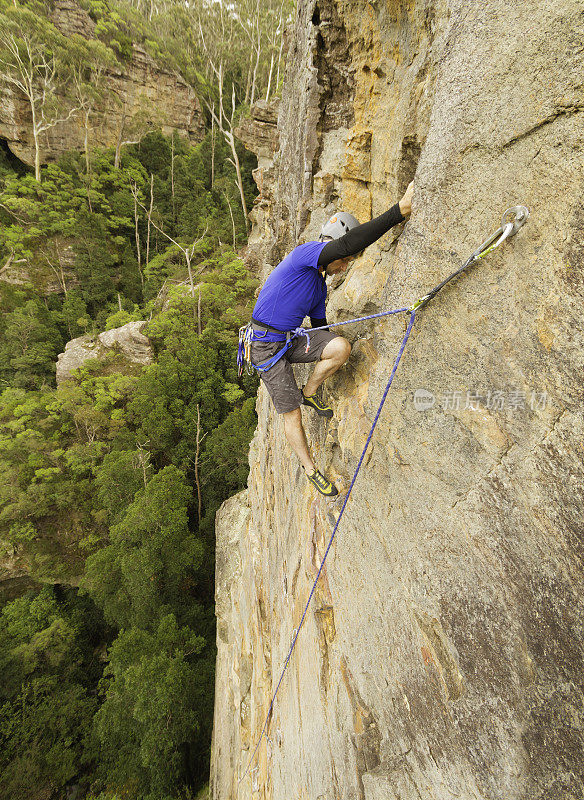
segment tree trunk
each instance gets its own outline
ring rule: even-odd
[[[149,210],[147,216],[147,233],[146,256],[146,268],[148,267],[149,261],[150,239],[151,223],[151,219],[153,207],[153,173],[151,173],[150,184],[150,205]]]
[[[215,153],[215,124],[214,111],[212,117],[212,121],[211,144],[212,148],[211,159],[211,189],[214,185]]]
[[[60,250],[57,243],[57,256],[58,260],[61,283],[64,293],[65,297],[67,297],[68,293],[65,276],[63,268],[63,264]]]
[[[276,83],[276,91],[278,91],[280,80],[280,72],[283,49],[284,39],[283,31],[280,37],[280,45],[279,50],[277,70]]]
[[[41,179],[40,162],[40,148],[38,134],[38,129],[36,119],[36,110],[34,100],[31,98],[32,124],[35,152],[35,159],[34,163],[35,169],[35,178],[39,183]]]
[[[252,87],[250,105],[253,105],[255,99],[255,95],[257,80],[257,75],[261,54],[261,34],[259,22],[259,8],[257,11],[256,23],[257,27],[257,37],[255,45],[256,55],[255,63],[253,72]]]
[[[140,277],[142,288],[144,285],[144,281],[141,266],[140,240],[139,229],[138,205],[137,198],[137,192],[138,190],[136,185],[135,190],[135,194],[133,191],[134,201],[135,231],[135,239],[137,254],[137,259],[138,269]]]
[[[171,140],[171,188],[172,208],[173,222],[177,221],[176,220],[175,193],[174,180],[174,167],[175,153],[174,142],[175,132],[173,132]]]
[[[121,133],[117,140],[116,145],[114,161],[114,169],[118,169],[120,162],[120,155],[122,139]]]
[[[249,102],[252,80],[252,72],[253,54],[253,50],[254,49],[250,48],[250,58],[247,77],[245,97],[244,102],[246,106]]]
[[[86,109],[85,112],[84,137],[84,149],[86,165],[86,176],[87,188],[88,206],[91,214],[92,210],[90,187],[91,172],[90,167],[89,142],[89,121],[90,109]]]
[[[183,251],[186,260],[191,292],[191,296],[194,300],[195,295],[194,292],[194,284],[191,266],[191,261],[192,253],[187,246]]]
[[[236,234],[235,223],[231,205],[228,196],[224,191],[224,195],[229,209],[232,225],[233,243],[233,248],[235,251],[236,243]]]
[[[13,261],[14,261],[14,256],[15,258],[14,252],[11,252],[3,266],[0,269],[0,275],[9,268]]]
[[[237,183],[239,191],[246,229],[246,233],[249,234],[249,221],[244,192],[241,172],[239,160],[237,155],[234,136],[232,132],[229,132],[228,140],[231,148],[232,153],[237,176]]]
[[[123,136],[125,124],[125,109],[123,109],[121,117],[119,134],[116,143],[114,163],[114,168],[119,169],[121,148],[123,140]]]
[[[265,99],[268,103],[270,94],[272,77],[274,65],[274,51],[272,48],[270,66]]]
[[[195,481],[197,490],[198,506],[198,522],[200,526],[202,507],[201,494],[198,470],[198,463],[201,439],[200,438],[200,408],[198,403],[197,406],[197,418],[196,441],[196,447],[194,471],[195,471]]]
[[[143,476],[144,487],[147,488],[147,468],[149,464],[149,452],[144,450],[142,445],[138,443],[138,462],[141,468],[142,468]]]

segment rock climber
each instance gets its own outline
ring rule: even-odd
[[[334,214],[322,228],[319,239],[297,246],[269,275],[260,292],[252,315],[251,360],[254,365],[265,365],[287,343],[287,333],[300,326],[307,315],[313,328],[327,325],[325,305],[327,290],[325,277],[345,272],[355,255],[377,240],[391,228],[400,223],[410,214],[413,191],[413,181],[399,202],[381,215],[362,225],[351,214],[341,211]],[[301,405],[307,406],[323,417],[332,418],[333,410],[315,396],[319,386],[346,362],[351,351],[351,345],[345,338],[327,330],[310,333],[308,353],[305,339],[301,337],[294,339],[285,354],[264,372],[259,372],[278,413],[282,415],[287,440],[301,462],[308,479],[321,494],[330,497],[338,494],[337,487],[314,466],[302,422]],[[296,385],[292,363],[318,362],[302,391]]]

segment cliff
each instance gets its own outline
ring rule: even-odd
[[[130,59],[107,70],[105,75],[103,99],[90,120],[90,146],[113,147],[126,140],[135,140],[148,129],[148,125],[161,127],[165,134],[175,131],[196,141],[203,139],[204,123],[201,105],[192,88],[176,73],[156,61],[140,43],[133,43]],[[18,92],[0,77],[0,137],[20,160],[29,165],[34,165],[34,146],[30,106]],[[66,151],[83,150],[85,134],[83,112],[50,128],[43,133],[41,163],[53,161]],[[87,39],[94,38],[95,23],[87,12],[74,0],[56,0],[52,8],[51,20],[57,29],[66,36],[79,35]]]
[[[245,775],[293,636],[343,500],[327,501],[309,488],[263,388],[258,397],[259,424],[251,447],[249,489],[225,503],[217,516],[217,671],[211,783],[213,800],[350,800],[570,800],[584,796],[582,768],[582,504],[584,435],[582,414],[584,182],[581,67],[584,15],[577,0],[553,0],[545,4],[518,2],[299,0],[278,122],[279,151],[262,170],[262,196],[256,210],[254,257],[268,273],[297,242],[316,238],[321,224],[339,206],[365,220],[389,207],[415,174],[414,210],[409,221],[372,246],[329,291],[329,321],[408,304],[453,271],[498,224],[505,208],[522,202],[532,210],[530,220],[518,235],[445,290],[420,314],[283,680],[264,740],[249,772]],[[325,388],[336,415],[328,424],[302,412],[318,466],[346,491],[403,335],[402,317],[344,328],[354,348],[349,361]],[[433,394],[434,402],[413,404],[418,388]]]

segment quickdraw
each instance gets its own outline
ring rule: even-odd
[[[306,340],[306,354],[310,350],[310,334],[315,331],[368,320],[402,312],[412,313],[424,307],[430,300],[434,298],[443,287],[464,271],[472,264],[482,258],[502,244],[506,239],[514,235],[525,222],[529,216],[529,210],[524,206],[516,206],[504,211],[501,227],[485,240],[460,268],[454,272],[429,292],[417,300],[409,307],[396,309],[341,322],[331,323],[324,326],[307,329],[300,327],[286,333],[286,343],[278,352],[267,361],[262,364],[254,365],[251,359],[251,346],[253,341],[261,341],[261,337],[253,328],[251,323],[239,329],[239,342],[237,360],[239,377],[245,368],[251,373],[254,369],[260,373],[267,371],[284,356],[287,351],[292,345],[294,339],[304,336]]]
[[[516,234],[519,229],[527,220],[529,216],[529,210],[524,206],[516,206],[506,210],[503,215],[501,226],[479,246],[461,267],[450,275],[428,293],[420,298],[408,309],[408,313],[419,310],[435,297],[442,288],[465,270],[472,264],[485,256],[501,245],[506,239]]]
[[[237,358],[238,372],[238,376],[241,377],[245,368],[250,374],[252,371],[253,365],[251,361],[251,344],[253,340],[253,329],[251,324],[239,328],[238,347]]]

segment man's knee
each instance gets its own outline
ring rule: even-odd
[[[285,429],[287,430],[296,428],[302,424],[302,420],[301,411],[300,407],[297,408],[291,411],[282,413],[282,417],[284,422]]]
[[[347,361],[350,355],[351,351],[351,346],[350,342],[343,337],[339,337],[342,343],[342,360],[344,364]]]
[[[321,359],[331,359],[340,365],[344,364],[347,360],[351,352],[351,344],[343,337],[337,336],[327,344],[322,353]]]

